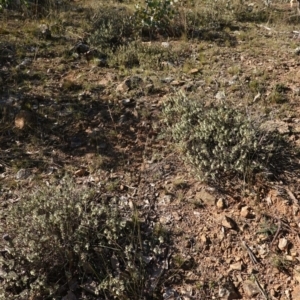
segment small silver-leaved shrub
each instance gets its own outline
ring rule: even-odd
[[[102,196],[92,188],[78,186],[69,178],[64,178],[58,186],[40,187],[35,193],[26,195],[18,203],[14,203],[11,207],[0,211],[1,226],[0,233],[5,237],[0,242],[0,249],[3,249],[0,259],[0,299],[58,299],[67,294],[69,282],[76,282],[81,286],[93,282],[90,294],[107,299],[142,299],[156,290],[149,288],[150,281],[146,279],[146,267],[143,257],[153,254],[152,250],[159,251],[159,237],[154,239],[147,228],[147,238],[143,239],[144,235],[141,229],[138,215],[125,202],[113,197]]]
[[[180,92],[166,101],[163,110],[164,119],[172,136],[173,140],[179,147],[185,160],[192,165],[201,179],[209,179],[216,180],[227,174],[228,175],[236,174],[244,178],[250,175],[257,171],[270,171],[274,158],[281,150],[279,135],[275,132],[262,132],[259,128],[259,122],[253,120],[245,113],[226,104],[216,105],[206,105],[199,99],[190,99]]]
[[[177,0],[145,0],[145,6],[140,6],[140,4],[136,4],[135,7],[134,21],[137,28],[146,29],[146,28],[150,30],[150,32],[160,31],[169,32],[171,24],[175,17],[178,13],[179,1]]]

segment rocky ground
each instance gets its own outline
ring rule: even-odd
[[[270,8],[269,19],[261,23],[254,20],[238,21],[221,29],[208,29],[192,39],[159,37],[138,42],[145,48],[158,49],[164,54],[151,65],[142,65],[114,67],[83,39],[86,29],[79,20],[85,13],[85,6],[79,1],[72,4],[72,9],[60,15],[61,20],[31,20],[12,10],[1,14],[0,38],[1,122],[0,137],[1,207],[12,205],[42,182],[51,184],[64,174],[71,174],[78,184],[103,187],[112,194],[133,202],[144,215],[170,233],[170,243],[166,247],[165,255],[153,277],[168,273],[161,290],[161,299],[300,299],[299,179],[298,152],[300,127],[299,40],[299,18],[288,4],[275,4]],[[295,154],[288,163],[282,161],[282,172],[268,180],[257,178],[253,184],[226,178],[219,185],[203,183],[196,179],[192,167],[183,163],[180,153],[173,147],[171,138],[164,133],[161,112],[162,103],[179,90],[197,97],[217,102],[229,102],[238,107],[248,107],[250,113],[261,117],[272,116],[264,125],[271,130],[277,128],[280,133],[287,137]]]

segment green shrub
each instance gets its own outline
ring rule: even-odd
[[[186,161],[192,164],[202,179],[219,179],[225,174],[230,174],[234,173],[243,177],[250,175],[257,171],[270,171],[274,158],[281,153],[282,147],[280,144],[281,140],[276,132],[271,133],[263,132],[259,129],[259,122],[254,122],[244,113],[227,105],[214,105],[206,106],[201,100],[193,99],[188,99],[182,92],[169,99],[165,104],[163,111],[165,120],[173,139],[183,154]]]
[[[132,43],[127,44],[129,45],[122,45],[118,47],[114,53],[110,53],[109,58],[109,66],[112,67],[122,67],[131,68],[135,66],[139,66],[140,64],[139,53],[139,49],[140,47],[138,43],[134,42]]]
[[[92,45],[97,47],[102,50],[107,49],[115,48],[120,45],[125,44],[130,40],[134,38],[134,25],[130,20],[130,13],[126,9],[122,7],[118,9],[110,7],[102,6],[92,10],[95,12],[91,18],[93,30],[93,32],[89,39],[89,41]]]
[[[276,84],[275,88],[273,90],[270,94],[268,98],[268,100],[272,103],[281,104],[287,102],[288,100],[287,94],[286,94],[289,90],[289,88],[285,86],[286,85],[279,83],[281,84]]]
[[[17,1],[7,0],[1,0],[0,2],[0,6],[2,10],[2,7],[6,7],[4,8],[11,6],[17,6],[17,4],[18,6]]]
[[[161,62],[165,61],[174,62],[178,55],[168,48],[165,48],[159,45],[145,45],[139,42],[134,41],[126,45],[122,45],[118,47],[114,53],[108,53],[109,59],[109,65],[112,67],[118,67],[123,66],[129,68],[136,66],[142,67],[146,69],[154,69],[156,70],[161,68]]]
[[[170,27],[171,22],[174,18],[178,10],[178,0],[170,1],[172,0],[145,0],[145,7],[141,7],[138,3],[136,6],[135,14],[134,16],[137,27],[140,27],[141,29],[146,28],[150,30],[150,32],[154,32],[159,30],[168,31]]]
[[[69,6],[69,1],[65,0],[55,1],[57,0],[0,0],[0,13],[3,9],[4,8],[18,10],[23,12],[27,17],[30,16],[41,17],[47,15],[51,12],[63,10],[67,9]]]
[[[23,6],[27,6],[28,2],[25,0],[0,0],[0,12],[4,9],[2,8],[19,9]]]
[[[65,295],[68,289],[62,290],[62,286],[66,287],[71,280],[79,282],[83,285],[91,278],[94,283],[94,295],[105,295],[105,299],[141,299],[154,293],[155,289],[150,289],[151,280],[147,280],[146,264],[143,259],[146,255],[153,255],[153,251],[160,252],[160,236],[153,237],[144,223],[143,229],[147,231],[147,237],[141,228],[138,215],[129,208],[128,204],[115,198],[102,197],[92,188],[85,188],[76,186],[71,179],[65,178],[58,187],[41,187],[32,196],[27,195],[19,202],[0,212],[0,219],[5,220],[2,234],[6,233],[6,241],[0,242],[5,244],[0,247],[6,249],[5,255],[0,257],[0,299],[14,299],[18,297],[28,298],[39,295],[43,299]]]

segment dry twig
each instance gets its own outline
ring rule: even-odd
[[[266,300],[270,299],[269,298],[267,294],[261,286],[257,279],[257,277],[253,274],[255,281],[256,284],[262,295],[265,299]]]
[[[288,188],[285,188],[288,195],[293,202],[293,204],[297,206],[299,205],[298,202],[297,198],[295,197],[291,190],[287,187]]]
[[[248,245],[247,245],[245,241],[241,241],[243,246],[245,247],[253,264],[259,264],[259,262],[255,255]]]

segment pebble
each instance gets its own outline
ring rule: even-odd
[[[283,251],[284,250],[286,249],[288,242],[286,238],[281,238],[280,240],[279,238],[278,247],[279,249]]]
[[[217,200],[216,206],[220,209],[224,209],[225,207],[225,202],[223,198],[221,198]]]
[[[249,280],[246,280],[243,284],[243,288],[246,295],[250,298],[254,297],[260,293],[260,292],[256,284],[253,282]]]
[[[244,206],[243,208],[242,206],[240,213],[241,217],[248,218],[250,215],[250,208],[248,206]]]

